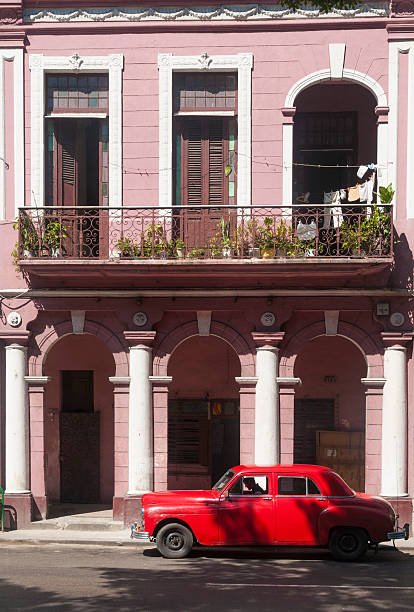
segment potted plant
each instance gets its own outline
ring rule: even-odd
[[[221,217],[219,225],[221,232],[222,251],[223,257],[227,258],[231,257],[231,235],[230,218],[226,222],[224,218],[225,217]]]
[[[45,229],[43,239],[43,244],[53,257],[57,257],[60,253],[63,241],[68,235],[66,227],[58,221],[54,220],[47,220],[45,223]]]
[[[121,257],[130,258],[138,258],[141,254],[140,248],[138,244],[134,242],[129,238],[123,238],[119,239],[116,245],[120,253]]]
[[[151,258],[155,255],[157,257],[165,256],[168,246],[167,240],[165,239],[163,227],[160,223],[151,223],[145,233],[144,238],[142,242],[142,251],[145,257]]]
[[[264,221],[264,225],[258,228],[258,240],[261,251],[262,259],[269,259],[274,258],[275,252],[275,238],[273,230],[273,219],[270,217],[265,217]]]
[[[185,257],[185,245],[184,241],[179,238],[178,237],[175,241],[175,250],[176,256],[180,259],[184,259]]]
[[[379,196],[380,200],[381,203],[386,204],[390,204],[392,203],[395,192],[395,191],[392,186],[391,182],[387,187],[381,186],[379,186],[379,191],[374,193]]]
[[[23,257],[38,256],[39,252],[40,243],[38,234],[30,216],[24,213],[20,216],[20,224],[18,219],[16,219],[13,224],[13,229],[20,231],[19,242],[16,242],[15,249],[13,252],[13,257],[19,259],[20,254],[23,254]],[[18,252],[20,246],[20,253]]]
[[[374,203],[372,212],[370,216],[365,218],[358,223],[350,224],[343,223],[340,229],[340,237],[342,248],[357,256],[368,254],[383,254],[385,250],[389,247],[392,228],[390,213],[383,210]]]
[[[200,259],[204,258],[204,256],[205,252],[203,248],[195,247],[188,253],[188,258],[193,259]]]
[[[222,255],[222,248],[217,236],[213,236],[210,240],[209,245],[209,252],[211,257],[214,258],[220,258]]]

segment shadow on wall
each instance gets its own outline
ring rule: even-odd
[[[395,286],[406,289],[414,289],[413,270],[414,263],[412,251],[411,250],[405,233],[400,234],[398,237],[395,232],[394,239],[394,267],[391,279],[392,285]]]
[[[4,504],[4,527],[5,531],[17,530],[17,511],[15,507],[10,505]]]

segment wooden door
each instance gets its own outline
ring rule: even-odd
[[[316,432],[319,430],[335,430],[335,412],[333,399],[296,399],[294,409],[294,463],[307,464],[314,464],[316,461]]]
[[[100,498],[99,475],[100,449],[100,432],[99,413],[94,413],[93,371],[74,371],[70,370],[61,372],[61,392],[60,435],[60,469],[61,503],[98,503]]]
[[[180,227],[180,237],[190,246],[202,247],[208,244],[210,238],[220,233],[219,224],[222,216],[227,220],[228,212],[221,208],[204,208],[207,204],[211,207],[227,205],[229,201],[229,178],[226,174],[226,167],[229,161],[229,122],[227,118],[198,117],[198,118],[182,118],[176,122],[176,151],[175,156],[176,176],[175,203],[181,206],[179,223]]]
[[[66,209],[52,212],[51,220],[58,219],[64,229],[63,254],[68,257],[104,257],[108,252],[108,213],[101,210],[102,205],[108,205],[108,130],[106,121],[94,119],[55,119],[48,121],[48,154],[46,168],[47,202],[49,206],[65,207]],[[82,208],[96,205],[96,209]]]

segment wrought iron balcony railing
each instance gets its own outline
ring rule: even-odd
[[[20,208],[17,224],[18,233],[17,260],[50,258],[109,260],[115,258],[131,260],[196,260],[308,258],[370,258],[391,259],[393,252],[392,205],[346,205],[334,208],[322,205],[308,204],[288,207],[274,206],[231,207],[205,206],[197,208],[171,207],[56,207]]]

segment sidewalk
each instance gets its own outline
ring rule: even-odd
[[[79,545],[92,545],[135,548],[152,547],[155,545],[148,541],[134,540],[130,540],[130,529],[109,530],[105,529],[99,530],[85,530],[68,528],[64,529],[58,529],[23,529],[0,533],[0,547],[2,542],[15,543],[37,544],[48,543]],[[395,544],[396,548],[405,552],[414,551],[414,537],[407,540],[398,540]],[[392,542],[389,542],[380,544],[379,549],[386,549],[393,548]]]

